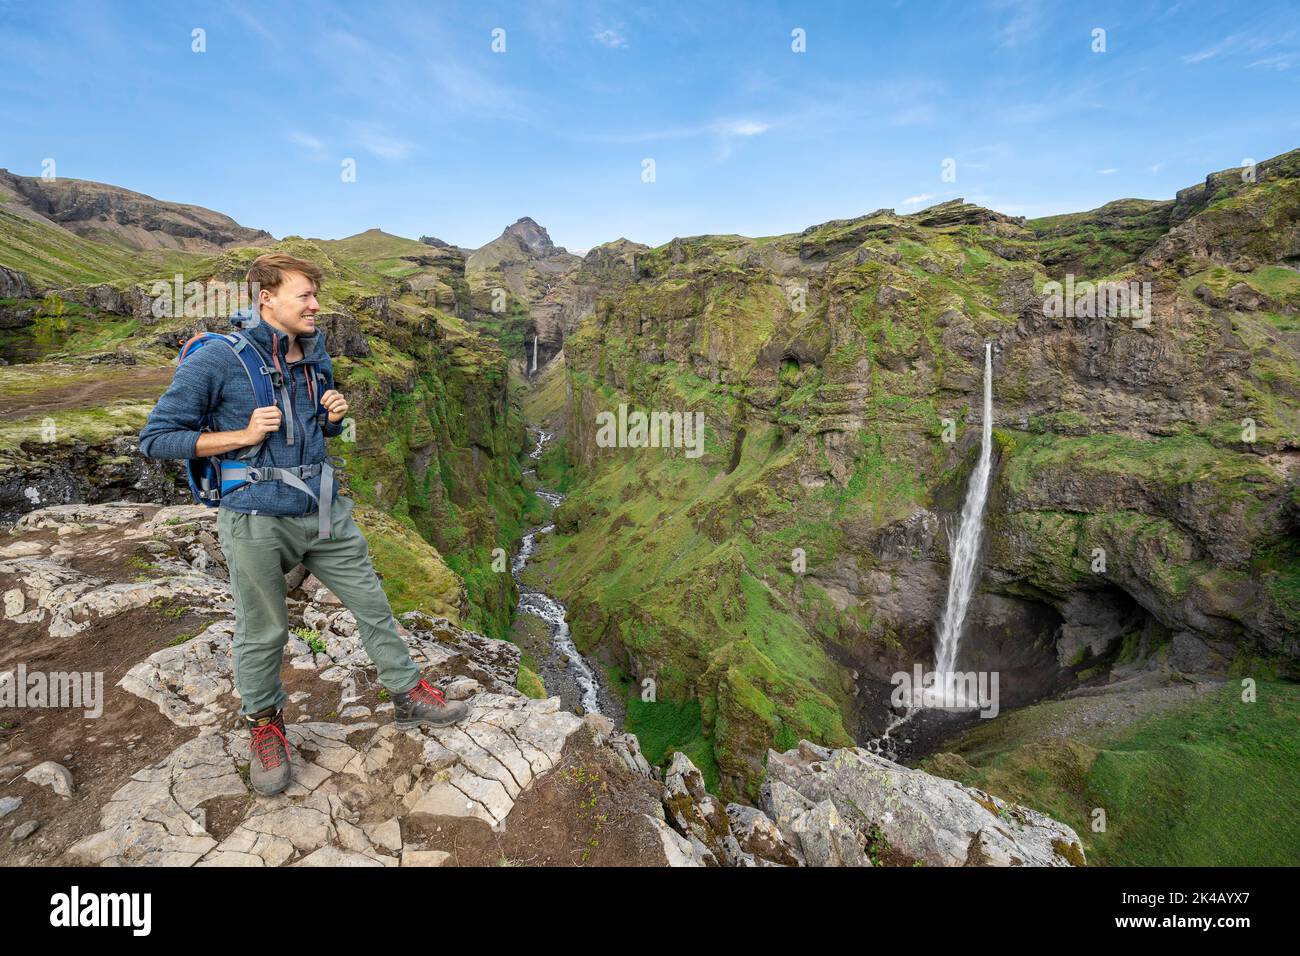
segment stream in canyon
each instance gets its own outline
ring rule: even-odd
[[[564,603],[524,583],[522,573],[536,549],[538,536],[554,531],[554,523],[549,523],[527,531],[523,536],[519,550],[512,563],[512,573],[520,594],[515,613],[532,615],[545,621],[550,630],[549,646],[544,650],[533,652],[548,695],[559,695],[564,709],[607,714],[618,723],[621,717],[621,709],[599,677],[597,668],[578,651],[572,639]],[[539,460],[547,443],[555,436],[551,433],[538,429],[537,443],[529,457],[534,462]],[[564,500],[565,495],[538,487],[534,492],[554,508]],[[523,472],[536,476],[536,466]]]

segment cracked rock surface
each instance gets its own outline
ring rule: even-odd
[[[770,752],[762,808],[722,803],[687,756],[674,752],[662,774],[643,756],[638,739],[598,713],[581,717],[561,709],[559,698],[531,699],[517,690],[520,649],[418,611],[402,615],[400,631],[427,680],[470,708],[465,720],[451,727],[399,730],[359,638],[354,618],[321,583],[296,569],[288,574],[290,627],[283,665],[292,783],[275,797],[258,796],[248,785],[249,740],[232,682],[234,613],[211,511],[200,507],[103,504],[54,506],[25,515],[0,546],[0,587],[6,639],[0,643],[0,675],[13,680],[17,663],[108,674],[96,718],[89,707],[18,710],[19,722],[0,739],[0,862],[122,866],[433,866],[514,862],[557,865],[781,866],[958,865],[1066,865],[1083,862],[1076,833],[1049,817],[855,748],[827,750],[805,741],[783,754]]]

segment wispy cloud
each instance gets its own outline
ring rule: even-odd
[[[267,27],[260,16],[251,13],[238,4],[232,3],[227,5],[228,12],[238,20],[249,30],[271,45],[277,48],[281,46],[279,39],[275,32]]]
[[[320,152],[324,150],[325,146],[322,140],[309,134],[299,131],[292,131],[286,135],[286,139],[291,143],[313,152]]]
[[[601,44],[607,47],[614,48],[624,48],[628,46],[626,37],[621,27],[617,28],[610,27],[600,30],[593,35],[592,39]]]
[[[1286,33],[1272,36],[1242,32],[1231,34],[1216,43],[1197,51],[1183,55],[1180,60],[1187,64],[1196,64],[1221,56],[1228,56],[1240,53],[1254,54],[1290,41],[1294,34],[1293,30]],[[1290,58],[1286,57],[1271,57],[1264,60],[1256,60],[1251,66],[1262,63],[1268,65],[1273,60]]]
[[[359,124],[352,127],[353,139],[363,150],[379,158],[392,161],[399,161],[411,155],[415,147],[412,143],[390,134],[385,130],[372,124]]]
[[[999,31],[998,35],[1002,45],[1008,47],[1020,46],[1034,38],[1038,32],[1041,12],[1037,0],[995,0],[993,7],[998,13],[1007,12],[1010,17]]]
[[[916,205],[926,202],[937,197],[933,194],[927,193],[923,193],[907,198],[902,201],[901,205],[905,206]]]
[[[535,98],[529,91],[515,88],[495,78],[490,70],[482,69],[454,44],[443,39],[438,27],[417,16],[403,28],[402,35],[428,37],[422,56],[406,55],[398,41],[382,44],[365,39],[356,30],[336,29],[326,34],[326,43],[335,50],[330,66],[337,71],[336,80],[354,94],[365,94],[389,102],[405,104],[428,101],[431,90],[441,110],[470,114],[480,118],[526,121],[532,118]]]
[[[719,135],[728,136],[750,137],[762,134],[771,128],[769,124],[761,121],[746,119],[721,121],[713,125],[713,131]]]
[[[723,139],[755,137],[773,129],[775,123],[751,118],[727,118],[694,125],[653,129],[627,133],[592,134],[582,137],[585,141],[614,145],[621,145],[697,138],[711,136]]]
[[[1098,175],[1113,175],[1119,171],[1117,168],[1111,167],[1096,170]]]
[[[1281,71],[1289,69],[1296,61],[1296,54],[1281,54],[1257,60],[1249,64],[1247,68],[1269,68]]]

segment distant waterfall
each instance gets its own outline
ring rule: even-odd
[[[991,466],[992,424],[993,419],[992,390],[991,343],[986,343],[984,378],[984,407],[981,450],[978,463],[970,479],[961,517],[961,522],[952,551],[947,601],[939,634],[936,655],[936,688],[942,688],[955,669],[963,626],[977,579],[977,570],[982,531],[982,520],[986,502]]]
[[[534,340],[533,355],[532,359],[531,374],[535,374],[537,370],[538,344],[538,337],[535,332]]]

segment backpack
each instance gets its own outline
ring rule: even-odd
[[[185,460],[185,474],[192,494],[196,501],[208,507],[218,507],[222,497],[251,482],[268,481],[283,481],[317,501],[319,518],[319,538],[331,538],[330,506],[320,507],[322,499],[332,505],[335,482],[335,465],[328,459],[319,463],[288,468],[274,467],[254,467],[249,463],[261,452],[266,440],[265,435],[261,442],[244,450],[236,460],[217,457],[201,457]],[[240,330],[232,333],[199,332],[181,347],[179,358],[181,365],[202,347],[215,347],[217,342],[231,349],[242,364],[258,407],[276,406],[275,389],[284,385],[282,371],[278,368],[269,368],[255,345]],[[309,391],[316,401],[311,414],[315,417],[323,411],[317,393],[322,383],[314,366],[307,377]],[[305,479],[321,476],[319,497],[306,485]],[[211,431],[212,424],[210,411],[200,421],[200,431]]]

